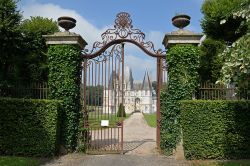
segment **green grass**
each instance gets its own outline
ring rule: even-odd
[[[156,114],[155,113],[153,114],[144,114],[146,113],[143,114],[145,119],[147,122],[147,124],[151,127],[152,127],[156,128],[156,124],[157,126],[156,121]]]
[[[192,165],[195,166],[250,166],[250,160],[236,160],[232,161],[191,161]]]
[[[30,158],[25,157],[21,157],[7,156],[0,156],[0,166],[36,166],[40,165],[40,162],[38,160]]]
[[[89,110],[88,116],[89,120],[89,126],[92,128],[97,128],[101,127],[101,120],[109,120],[109,127],[115,127],[117,126],[117,122],[120,122],[126,119],[130,116],[130,114],[126,114],[126,117],[117,117],[116,114],[104,114],[103,111],[103,107],[101,106],[87,106],[87,110]]]
[[[90,127],[100,127],[101,121],[102,120],[109,120],[109,126],[112,127],[116,126],[116,123],[119,122],[120,122],[129,117],[129,115],[125,115],[127,116],[123,118],[124,117],[118,117],[115,115],[108,115],[102,114],[96,115],[98,114],[94,115],[96,114],[89,114],[89,123]]]

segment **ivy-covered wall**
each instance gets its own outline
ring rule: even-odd
[[[167,88],[161,91],[160,104],[161,102],[161,126],[160,130],[161,134],[161,149],[167,154],[171,154],[174,148],[176,148],[176,144],[180,141],[181,130],[180,125],[180,110],[178,101],[185,99],[192,99],[192,94],[197,86],[198,80],[199,57],[200,53],[199,50],[196,46],[190,45],[175,45],[169,49],[167,54],[168,72],[168,83]]]
[[[61,135],[61,142],[64,147],[69,151],[75,150],[77,143],[78,124],[80,111],[80,69],[81,67],[80,50],[78,47],[71,45],[50,45],[48,51],[49,74],[48,81],[51,90],[50,99],[58,99],[63,101],[62,120],[63,118],[61,130],[62,131]]]
[[[53,100],[24,99],[6,98],[0,98],[0,154],[7,155],[17,155],[40,156],[48,156],[55,155],[59,148],[60,128],[59,128],[61,120],[60,111],[61,113],[61,102]]]

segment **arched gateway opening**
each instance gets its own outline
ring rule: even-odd
[[[154,45],[151,41],[145,41],[145,34],[138,29],[133,29],[132,22],[129,13],[122,12],[116,15],[114,29],[107,29],[101,36],[103,41],[97,41],[93,44],[93,48],[89,51],[85,51],[82,55],[83,62],[82,77],[83,104],[84,114],[84,127],[86,130],[84,137],[87,143],[87,153],[124,153],[124,134],[123,136],[124,125],[123,121],[126,112],[130,109],[134,109],[139,110],[140,99],[134,94],[129,94],[134,96],[134,107],[130,107],[126,106],[126,95],[133,86],[126,82],[124,61],[126,57],[125,52],[125,43],[131,43],[139,48],[149,56],[156,58],[157,72],[156,105],[157,123],[156,142],[158,148],[160,141],[160,127],[159,123],[160,115],[160,90],[163,82],[166,69],[165,52],[159,49],[155,50]],[[148,110],[150,107],[144,107]]]

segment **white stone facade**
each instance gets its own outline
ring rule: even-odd
[[[151,81],[147,71],[145,73],[142,83],[140,83],[134,84],[133,80],[132,71],[127,66],[124,73],[124,81],[123,85],[124,87],[124,99],[123,104],[125,108],[126,113],[128,114],[137,111],[145,113],[155,113],[156,111],[156,97],[155,90],[153,90]],[[103,111],[107,113],[115,114],[118,110],[120,103],[122,103],[122,97],[121,82],[118,75],[114,72],[112,72],[109,80],[109,84],[107,88],[104,90],[103,97]]]

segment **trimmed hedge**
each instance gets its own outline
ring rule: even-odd
[[[0,155],[17,155],[40,156],[48,156],[53,155],[57,152],[59,143],[59,139],[60,113],[61,101],[49,100],[23,99],[4,98],[0,98]]]
[[[212,101],[198,100],[193,100],[189,101],[181,101],[181,121],[183,136],[183,143],[185,155],[186,159],[237,159],[250,158],[250,101],[225,101],[216,100]]]

